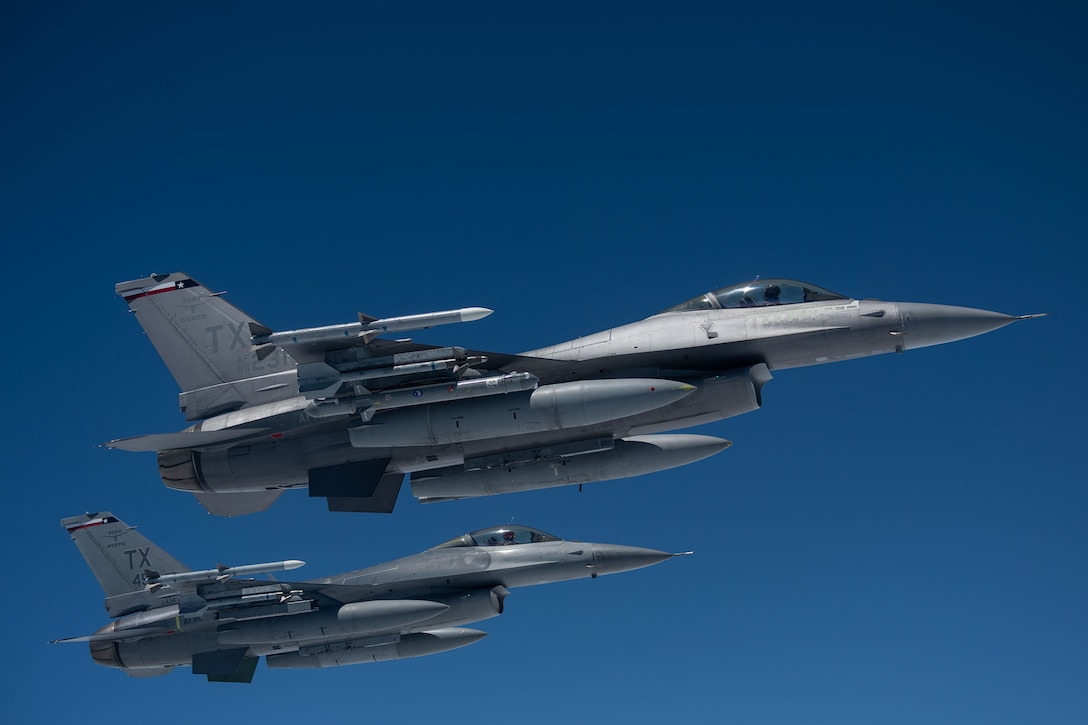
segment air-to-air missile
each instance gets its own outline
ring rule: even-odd
[[[106,593],[105,608],[113,621],[93,634],[56,641],[89,643],[91,656],[98,664],[118,668],[135,677],[152,677],[185,665],[215,681],[249,682],[262,655],[270,668],[320,668],[407,658],[439,653],[479,641],[486,633],[462,626],[501,615],[510,588],[598,576],[646,567],[678,555],[645,548],[562,540],[539,529],[518,525],[498,526],[469,533],[414,555],[340,575],[304,581],[244,580],[243,575],[294,569],[304,563],[296,560],[193,571],[110,513],[99,511],[61,520]]]
[[[133,311],[180,386],[179,406],[192,427],[180,432],[114,440],[106,446],[135,451],[157,451],[161,477],[168,487],[191,492],[214,514],[234,515],[263,510],[287,488],[306,488],[338,511],[391,511],[406,473],[411,475],[412,493],[422,501],[437,501],[636,476],[698,461],[731,445],[727,440],[672,432],[759,409],[762,389],[776,371],[940,344],[975,336],[1036,315],[1013,316],[973,308],[856,299],[795,280],[769,279],[740,284],[703,294],[645,319],[563,343],[515,355],[425,345],[378,335],[479,319],[491,311],[480,307],[379,319],[360,314],[359,322],[278,332],[258,322],[188,276],[176,273],[119,283],[116,289]]]
[[[231,566],[220,566],[214,569],[184,572],[162,573],[151,570],[144,570],[144,576],[148,583],[161,586],[166,585],[200,584],[225,581],[230,578],[297,569],[306,564],[300,560],[285,560],[281,561],[249,565]]]
[[[372,338],[380,334],[420,330],[442,325],[475,321],[491,315],[493,310],[481,307],[471,307],[460,309],[379,319],[359,314],[359,322],[302,329],[290,331],[276,332],[257,323],[250,324],[251,342],[258,348],[259,355],[266,356],[272,352],[276,346],[336,342],[343,338],[366,337]]]

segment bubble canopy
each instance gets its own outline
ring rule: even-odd
[[[710,292],[662,311],[662,313],[772,306],[850,299],[842,295],[808,283],[787,279],[766,279],[742,283]]]
[[[561,541],[560,538],[537,529],[525,526],[515,525],[507,525],[478,530],[443,543],[433,548],[442,548],[513,545],[553,541]]]

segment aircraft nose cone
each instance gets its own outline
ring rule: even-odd
[[[593,566],[595,574],[608,574],[628,571],[649,566],[673,557],[674,554],[646,548],[607,544],[596,544],[593,546],[594,558]]]
[[[962,307],[923,303],[898,303],[902,328],[904,349],[912,349],[941,344],[980,335],[1000,328],[1022,318],[986,310]]]

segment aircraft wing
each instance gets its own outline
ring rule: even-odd
[[[471,350],[467,354],[486,359],[485,367],[489,370],[506,373],[513,372],[528,372],[541,379],[541,385],[568,379],[563,377],[562,372],[579,363],[572,361],[535,357],[516,354],[491,352],[487,351]]]
[[[519,372],[530,373],[541,379],[541,385],[568,379],[562,375],[568,368],[580,364],[575,361],[551,359],[517,354],[473,349],[465,349],[467,359],[479,359],[478,369],[496,374]],[[390,352],[412,352],[441,349],[436,347],[407,341],[375,340],[371,343],[372,349]]]
[[[374,586],[324,585],[317,591],[322,595],[342,603],[349,603],[361,600],[373,596],[374,592]]]
[[[383,588],[379,586],[331,584],[324,584],[316,587],[312,582],[296,585],[300,587],[310,587],[309,591],[344,604],[368,600],[373,598],[387,596],[388,587]],[[395,598],[416,599],[428,599],[431,595],[423,595],[416,591],[417,596],[410,596],[413,592],[404,591],[398,594]],[[456,591],[458,587],[450,587],[445,591]]]
[[[149,637],[162,635],[172,631],[169,627],[147,627],[130,629],[112,632],[101,633],[54,640],[49,644],[64,643],[134,640]]]
[[[479,306],[445,311],[379,319],[360,313],[357,322],[285,331],[275,331],[259,323],[249,322],[250,343],[258,361],[267,359],[279,348],[296,363],[298,391],[311,400],[325,400],[349,395],[361,396],[424,383],[466,379],[484,374],[527,373],[567,366],[572,363],[516,355],[469,351],[462,347],[451,346],[441,347],[416,343],[407,338],[395,339],[380,336],[456,323],[474,321],[491,314],[491,310]]]

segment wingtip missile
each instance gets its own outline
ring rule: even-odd
[[[359,338],[366,341],[379,334],[419,330],[442,325],[476,321],[493,313],[492,309],[481,307],[468,307],[451,310],[385,318],[375,318],[358,312],[358,322],[278,332],[274,332],[262,326],[251,326],[251,343],[258,348],[258,355],[267,356],[272,351],[268,346],[309,344],[343,340],[347,338]]]
[[[491,315],[493,310],[482,307],[468,307],[459,309],[436,312],[377,319],[362,325],[363,330],[376,331],[382,333],[386,332],[418,330],[441,325],[475,321]]]
[[[460,309],[461,318],[460,322],[470,322],[485,318],[493,313],[493,309],[482,307],[469,307]]]
[[[196,584],[216,582],[238,576],[245,576],[296,569],[304,565],[305,561],[297,560],[285,560],[281,561],[239,566],[232,566],[219,565],[214,569],[187,572],[160,574],[154,571],[144,572],[148,582],[154,585],[181,584]]]

